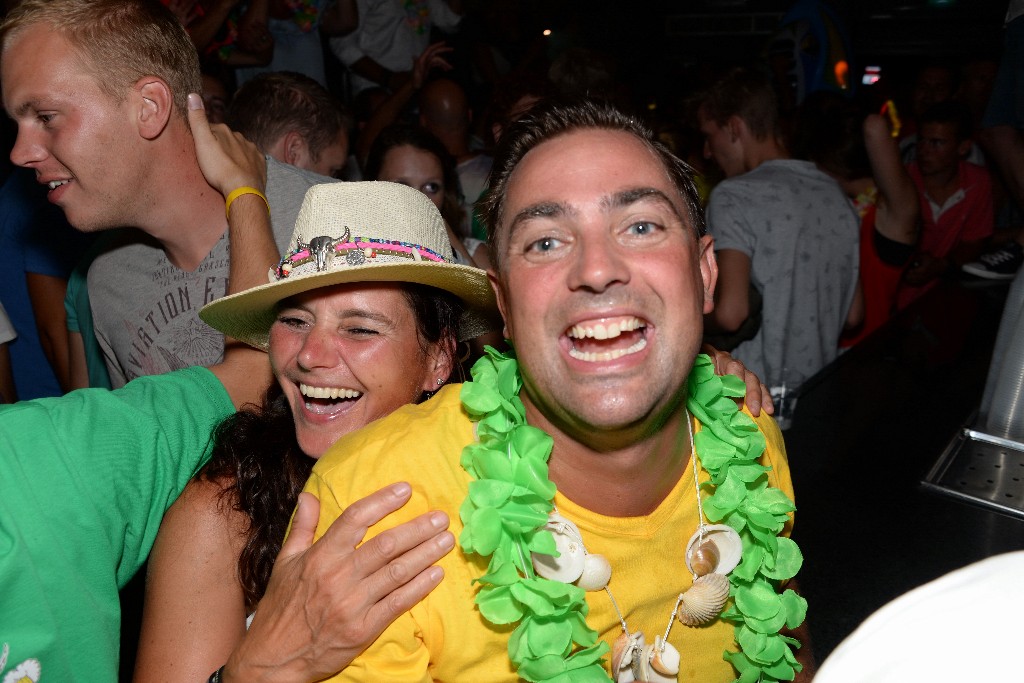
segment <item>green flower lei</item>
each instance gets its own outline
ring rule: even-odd
[[[553,535],[545,529],[557,486],[549,480],[547,462],[554,442],[544,431],[528,425],[519,395],[522,382],[514,352],[504,354],[489,347],[471,371],[473,381],[463,384],[460,401],[477,426],[477,441],[463,448],[460,465],[474,478],[459,512],[464,528],[459,540],[463,551],[490,557],[487,573],[477,580],[481,585],[475,601],[483,617],[495,625],[517,624],[508,642],[509,657],[521,678],[534,683],[572,683],[609,679],[602,658],[609,648],[586,623],[588,608],[583,589],[543,578],[534,573],[530,553],[555,554]],[[721,616],[735,625],[734,634],[741,651],[722,655],[739,673],[738,683],[790,681],[801,668],[792,651],[800,642],[778,632],[784,627],[795,628],[805,619],[806,601],[790,589],[778,594],[777,583],[797,575],[803,557],[794,541],[779,535],[795,507],[782,491],[768,486],[767,468],[757,462],[765,448],[764,438],[750,417],[741,412],[731,398],[745,395],[744,383],[736,376],[717,377],[710,357],[698,355],[688,381],[688,409],[705,427],[693,437],[703,466],[710,476],[703,505],[707,520],[731,525],[743,539],[742,562],[729,574],[733,604]]]

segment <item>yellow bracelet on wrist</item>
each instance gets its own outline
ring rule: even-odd
[[[226,217],[230,219],[230,208],[233,202],[239,197],[243,195],[252,194],[259,196],[267,206],[268,214],[270,210],[269,203],[265,195],[255,188],[247,186],[241,186],[232,191],[227,195],[225,203],[225,209]]]

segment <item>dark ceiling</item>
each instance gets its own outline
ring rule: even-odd
[[[643,90],[688,68],[743,63],[761,59],[783,16],[795,3],[791,0],[588,0],[555,0],[540,6],[561,8],[553,16],[571,16],[578,40],[591,48],[612,56],[634,85]],[[1002,39],[1002,23],[1008,0],[827,0],[827,4],[839,18],[851,43],[854,70],[869,64],[882,64],[890,74],[912,72],[923,62],[940,60],[955,64],[973,57],[998,58]]]
[[[989,52],[998,46],[1002,20],[1006,10],[1007,0],[861,0],[854,2],[838,0],[826,3],[844,23],[857,52],[869,56],[961,56]],[[667,36],[695,40],[693,46],[744,49],[771,34],[781,18],[794,3],[790,1],[768,0],[692,0],[688,2],[659,3],[664,13]]]

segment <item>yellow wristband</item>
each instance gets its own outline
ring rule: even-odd
[[[270,212],[269,202],[264,194],[255,188],[247,186],[243,186],[237,188],[227,195],[225,205],[226,218],[230,218],[230,208],[232,204],[238,197],[248,194],[253,194],[258,196],[263,200],[267,207],[268,213]]]

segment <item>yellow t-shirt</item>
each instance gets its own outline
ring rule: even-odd
[[[435,508],[446,511],[452,519],[451,530],[458,537],[463,527],[458,514],[471,478],[458,464],[463,447],[474,439],[474,426],[462,410],[459,398],[460,385],[447,386],[425,404],[405,407],[338,442],[316,465],[306,488],[321,500],[319,535],[354,501],[394,481],[408,481],[413,488],[412,500],[383,524],[371,528],[368,537]],[[482,618],[472,601],[478,588],[472,581],[486,572],[486,558],[465,554],[458,547],[440,562],[446,574],[443,582],[423,601],[393,623],[373,645],[332,681],[404,682],[409,681],[517,681],[507,655],[507,642],[513,627],[495,627]],[[677,595],[691,585],[692,579],[684,564],[683,552],[698,523],[692,467],[688,469],[657,510],[644,517],[614,518],[595,514],[556,494],[555,503],[561,514],[578,524],[589,552],[605,555],[613,569],[610,587],[631,631],[642,630],[649,644],[665,630]],[[734,648],[732,625],[718,620],[704,627],[690,628],[675,622],[669,639],[680,652],[682,662],[679,679],[711,683],[733,681],[736,675],[721,653]],[[770,484],[793,496],[782,437],[770,416],[755,419],[769,444],[762,463],[771,466]],[[621,632],[621,626],[605,591],[586,593],[590,611],[587,621],[610,646]],[[701,469],[701,482],[708,477]]]

